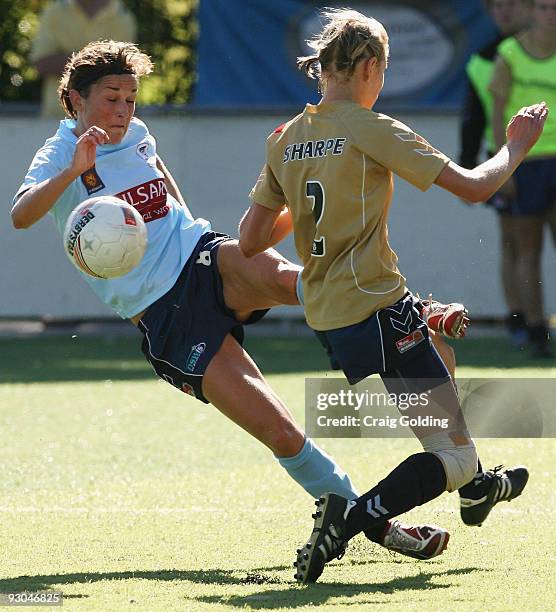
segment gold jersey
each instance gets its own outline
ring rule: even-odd
[[[304,111],[270,135],[267,142],[267,161],[250,195],[252,201],[273,210],[289,207],[293,219],[296,250],[304,266],[302,277],[307,321],[314,330],[323,331],[343,327],[363,321],[377,311],[398,301],[406,292],[405,279],[397,267],[397,257],[388,242],[387,216],[393,189],[393,172],[424,191],[429,188],[450,160],[404,124],[387,116],[370,111],[353,102],[343,101],[318,105],[308,104]]]

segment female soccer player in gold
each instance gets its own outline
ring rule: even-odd
[[[307,104],[303,112],[279,128],[268,138],[266,163],[251,194],[252,205],[240,225],[240,248],[250,257],[275,244],[293,228],[297,251],[304,265],[302,276],[307,321],[352,385],[375,372],[380,374],[390,392],[430,390],[431,404],[451,417],[449,429],[414,430],[425,451],[408,457],[377,485],[353,503],[333,493],[319,497],[313,532],[308,543],[298,551],[296,579],[300,582],[315,582],[328,561],[343,554],[347,542],[360,531],[380,533],[385,521],[439,496],[442,492],[460,489],[463,521],[480,525],[496,502],[519,496],[527,480],[526,468],[482,473],[473,441],[467,432],[451,377],[432,343],[417,300],[407,288],[388,240],[387,216],[393,192],[393,172],[424,191],[434,183],[460,197],[474,202],[485,201],[508,179],[541,134],[548,110],[543,103],[519,110],[507,126],[507,143],[492,159],[469,171],[460,167],[401,122],[371,111],[383,86],[389,50],[387,33],[381,23],[352,10],[342,9],[324,12],[325,26],[311,43],[315,54],[298,59],[300,68],[319,81],[322,98],[318,105]],[[447,543],[445,532],[419,535],[427,547],[441,550]]]

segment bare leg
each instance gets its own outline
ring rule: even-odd
[[[262,309],[284,304],[293,305],[299,304],[296,294],[296,283],[298,274],[302,268],[290,262],[273,249],[269,249],[251,258],[245,257],[239,247],[237,239],[222,243],[218,251],[218,267],[224,284],[224,298],[227,306],[235,311],[239,320],[245,320],[253,310]]]
[[[455,377],[456,360],[455,353],[451,346],[448,345],[440,335],[429,329],[429,334],[433,344],[447,368],[453,381]]]
[[[232,336],[228,334],[217,354],[210,362],[203,379],[203,392],[208,400],[225,415],[269,448],[289,475],[314,498],[328,491],[332,491],[346,498],[353,499],[359,495],[347,474],[321,449],[312,441],[305,438],[304,433],[281,401],[268,385],[253,361]]]
[[[510,313],[524,312],[524,308],[523,297],[520,289],[518,245],[519,219],[508,214],[501,214],[499,218],[501,237],[501,273],[503,288],[507,306]]]
[[[303,431],[296,423],[284,404],[268,385],[254,362],[231,335],[227,335],[220,348],[207,367],[203,379],[203,392],[206,398],[225,415],[269,448],[289,475],[312,496],[318,496],[327,491],[333,491],[349,499],[357,498],[358,494],[349,477],[329,456],[312,441],[306,438]],[[228,241],[220,245],[218,252],[218,268],[223,281],[224,298],[228,307],[235,311],[237,320],[245,320],[253,310],[267,308],[280,304],[298,304],[296,293],[296,282],[301,268],[293,264],[271,249],[249,259],[241,253],[237,241]]]
[[[207,399],[222,413],[265,445],[277,456],[293,456],[299,452],[304,442],[304,434],[282,402],[267,384],[256,365],[247,353],[232,336],[227,335],[220,349],[208,366],[203,379],[203,392]]]
[[[526,319],[529,325],[542,325],[544,321],[540,258],[542,247],[544,216],[528,216],[519,218],[518,246],[519,252],[519,273],[521,289],[522,302],[525,306]]]

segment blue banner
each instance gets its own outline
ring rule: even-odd
[[[488,44],[495,36],[494,26],[484,11],[482,0],[406,0],[335,2],[321,3],[304,0],[200,0],[199,18],[200,34],[198,49],[198,78],[193,104],[204,107],[233,108],[273,108],[293,107],[318,100],[317,85],[296,69],[296,57],[310,53],[305,41],[321,29],[320,7],[348,6],[383,22],[390,36],[390,66],[386,74],[386,84],[380,99],[382,107],[427,108],[455,108],[461,103],[464,87],[464,66],[470,54]]]

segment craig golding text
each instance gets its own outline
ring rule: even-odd
[[[383,417],[376,417],[369,415],[361,417],[350,415],[345,415],[341,417],[331,417],[324,414],[317,415],[317,427],[345,427],[384,428],[395,429],[399,427],[413,427],[434,428],[447,429],[449,425],[449,419],[433,417],[429,415],[420,415],[415,417],[411,417],[404,415],[398,418],[389,416]]]

